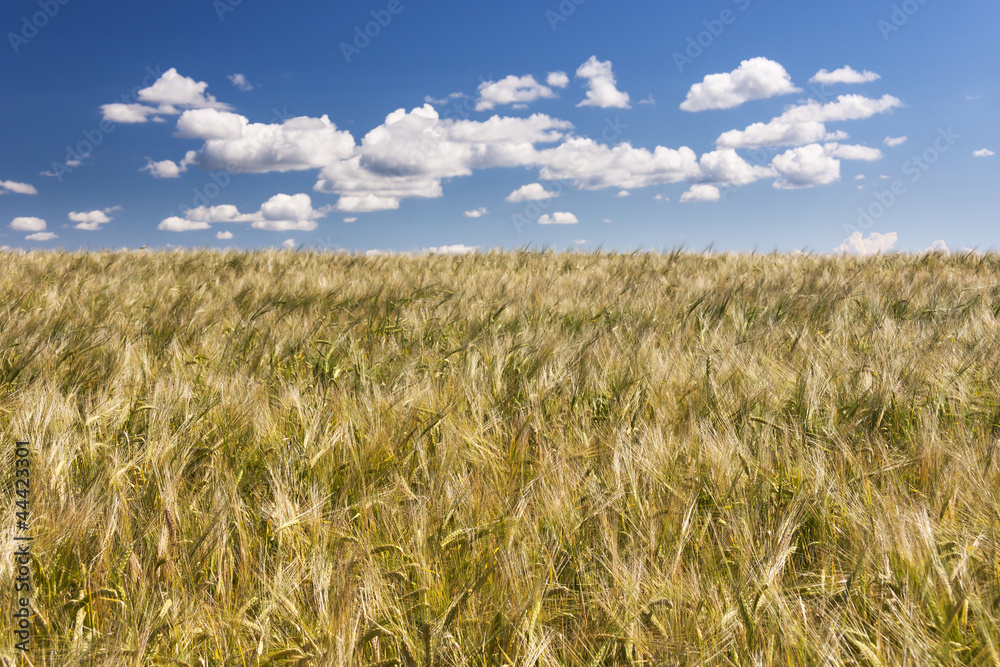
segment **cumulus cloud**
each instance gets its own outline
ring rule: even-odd
[[[478,246],[469,246],[461,244],[450,245],[425,248],[424,252],[428,254],[453,255],[475,254],[478,250]]]
[[[864,119],[902,106],[901,100],[889,94],[877,99],[857,95],[841,95],[835,101],[823,104],[814,100],[789,108],[781,115],[766,123],[755,123],[742,130],[732,130],[724,133],[716,140],[717,146],[732,148],[758,148],[766,146],[794,146],[821,141],[838,140],[846,137],[841,133],[828,133],[824,123]]]
[[[197,155],[196,151],[188,151],[184,159],[177,163],[171,160],[155,161],[147,157],[147,164],[139,170],[142,171],[148,171],[153,177],[158,179],[173,178],[179,177],[182,173],[186,172],[189,166],[197,162]]]
[[[894,137],[886,136],[883,142],[885,146],[889,147],[893,147],[898,146],[904,144],[909,138],[904,135],[899,137]]]
[[[555,212],[550,215],[548,214],[544,214],[539,217],[537,221],[538,225],[559,224],[578,224],[578,219],[574,214],[567,212]]]
[[[509,202],[536,201],[551,199],[558,196],[558,193],[546,191],[543,185],[539,183],[532,183],[521,187],[514,191],[504,199]]]
[[[9,226],[12,230],[28,232],[40,232],[46,230],[46,220],[35,217],[17,217],[12,220]]]
[[[478,218],[487,215],[488,211],[485,207],[481,207],[473,210],[469,210],[464,212],[465,217],[472,218]]]
[[[489,110],[493,109],[498,105],[510,105],[523,106],[540,98],[552,98],[556,97],[555,93],[547,86],[538,83],[531,74],[519,77],[510,75],[499,81],[485,81],[478,87],[479,97],[476,106],[477,111]]]
[[[56,234],[51,232],[37,232],[39,233],[28,234],[25,238],[32,241],[47,241],[58,237]]]
[[[976,157],[989,157],[995,155],[994,151],[985,148],[974,151],[973,154]]]
[[[215,97],[205,92],[208,86],[207,82],[198,82],[191,78],[180,75],[175,68],[171,68],[149,87],[142,89],[137,93],[138,103],[118,103],[106,104],[101,107],[104,120],[117,123],[144,123],[164,115],[179,115],[183,110],[209,108],[222,110],[229,109],[228,105],[218,102]]]
[[[620,190],[615,196],[619,198],[622,198],[629,197],[631,193],[627,190]]]
[[[702,184],[695,184],[690,187],[689,190],[682,194],[679,201],[682,203],[695,202],[704,202],[717,201],[721,199],[721,194],[718,188],[714,185]]]
[[[816,144],[811,144],[791,149],[773,158],[772,165],[782,174],[774,183],[774,187],[780,189],[795,189],[811,187],[836,181],[840,178],[840,161],[829,155],[822,145]]]
[[[12,193],[31,195],[37,195],[38,193],[35,187],[30,184],[12,181],[0,181],[0,195]]]
[[[929,248],[925,249],[925,252],[939,252],[948,253],[950,252],[944,240],[940,239],[933,242]]]
[[[789,74],[781,64],[763,57],[758,57],[742,61],[739,67],[731,72],[706,75],[702,82],[692,85],[685,100],[680,106],[682,110],[693,112],[715,109],[726,109],[738,106],[748,101],[793,93],[801,91],[792,82]]]
[[[766,167],[752,165],[741,157],[732,149],[720,149],[702,155],[699,162],[701,173],[700,179],[706,182],[730,185],[745,185],[764,178],[776,177],[777,173],[772,167]]]
[[[101,210],[95,210],[87,212],[69,212],[68,219],[72,222],[76,222],[75,228],[87,231],[95,231],[101,229],[101,225],[109,223],[113,218],[107,214],[118,210],[120,207],[115,206]]]
[[[273,231],[313,231],[317,226],[316,220],[325,216],[329,209],[313,209],[310,197],[305,194],[288,195],[284,194],[277,194],[264,203],[258,212],[243,214],[233,205],[203,206],[187,210],[184,217],[174,216],[166,218],[159,224],[158,229],[177,232],[209,229],[212,224],[223,223],[249,223],[252,228]]]
[[[842,242],[842,244],[833,252],[850,253],[865,256],[877,254],[888,251],[894,246],[897,240],[897,233],[893,232],[882,234],[874,232],[870,234],[867,238],[863,238],[861,232],[855,232]]]
[[[611,61],[600,62],[594,55],[576,70],[576,76],[586,80],[587,91],[586,98],[577,105],[578,107],[591,106],[602,108],[629,108],[630,99],[628,94],[617,89]]]
[[[385,122],[368,133],[350,158],[332,162],[324,168],[314,190],[341,194],[337,209],[350,212],[396,209],[403,198],[436,198],[442,195],[441,180],[470,174],[476,169],[499,167],[531,166],[537,163],[536,143],[553,143],[563,138],[572,124],[541,114],[520,118],[495,116],[485,121],[441,119],[433,107],[425,105],[408,112],[401,108],[387,116]]]
[[[283,241],[282,246],[287,249],[293,249],[296,247],[295,238],[290,238]]]
[[[216,233],[216,238],[222,240],[229,240],[233,238],[234,234],[229,231],[220,231]]]
[[[832,157],[851,160],[874,161],[881,159],[883,155],[879,149],[858,145],[847,145],[835,143],[829,143],[824,145],[824,151]]]
[[[239,90],[243,92],[247,92],[253,89],[254,85],[248,81],[246,77],[241,73],[236,73],[228,76],[229,81]]]
[[[809,80],[811,83],[830,84],[855,84],[871,82],[881,79],[880,74],[867,70],[858,72],[849,66],[845,66],[830,72],[825,69],[820,70]]]
[[[322,168],[341,159],[351,156],[355,147],[354,140],[350,132],[338,130],[326,115],[319,118],[305,117],[289,118],[278,124],[250,123],[246,117],[229,112],[212,109],[198,109],[183,112],[177,123],[177,134],[182,137],[203,139],[205,143],[194,157],[195,163],[203,169],[248,173],[281,172]]]
[[[544,180],[571,180],[579,189],[592,190],[614,187],[621,189],[631,189],[666,183],[673,183],[700,176],[701,172],[696,155],[688,146],[675,149],[658,146],[652,151],[642,148],[634,148],[627,142],[611,147],[588,138],[573,137],[556,147],[539,151],[534,161],[541,166],[540,177]]]
[[[568,86],[570,82],[568,75],[562,71],[556,71],[548,74],[546,81],[547,85],[554,88],[564,88]]]

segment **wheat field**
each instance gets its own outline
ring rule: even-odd
[[[930,665],[1000,664],[998,521],[1000,514],[1000,256],[992,253],[889,255],[866,258],[779,254],[489,252],[463,256],[358,256],[305,252],[190,251],[0,254],[0,429],[5,453],[0,578],[8,603],[0,620],[0,660],[10,665]],[[31,443],[32,645],[29,654],[13,649],[14,445],[18,439]]]

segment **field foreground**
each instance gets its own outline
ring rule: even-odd
[[[30,441],[34,665],[761,665],[1000,664],[1000,471],[1000,255],[889,255],[870,259],[777,255],[488,253],[461,257],[351,257],[303,252],[189,252],[0,255],[0,424],[4,453],[0,580],[7,602],[0,618],[0,663],[29,664],[14,646],[14,440]]]

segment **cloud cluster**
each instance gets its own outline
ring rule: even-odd
[[[72,222],[76,222],[75,228],[86,231],[97,231],[103,228],[100,226],[111,222],[112,218],[108,214],[120,209],[119,205],[101,210],[94,210],[86,212],[69,212],[68,219]]]
[[[166,231],[179,232],[210,229],[212,224],[223,223],[249,223],[252,228],[273,231],[289,231],[293,230],[312,231],[318,226],[316,220],[326,215],[328,209],[313,209],[310,197],[305,194],[288,195],[284,194],[277,194],[264,203],[257,212],[242,214],[235,205],[200,206],[186,211],[184,217],[174,216],[163,219],[157,228]]]
[[[37,217],[17,217],[12,220],[9,226],[13,231],[30,232],[25,236],[26,240],[35,241],[47,241],[58,237],[54,233],[45,231],[47,224],[45,220]]]
[[[695,112],[707,110],[733,108],[751,100],[768,98],[801,91],[792,82],[789,74],[781,64],[763,57],[757,57],[741,62],[739,67],[731,72],[706,75],[702,82],[692,85],[680,107],[684,111]]]

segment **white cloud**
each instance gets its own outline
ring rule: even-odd
[[[772,164],[781,174],[780,178],[774,182],[774,187],[780,189],[795,189],[830,183],[840,179],[840,162],[829,154],[820,144],[810,144],[805,146],[791,149],[773,158]]]
[[[548,214],[544,214],[539,217],[537,221],[538,225],[559,224],[578,224],[578,219],[574,214],[567,212],[554,212],[551,216]]]
[[[247,92],[253,89],[254,85],[248,81],[246,77],[241,73],[236,73],[228,76],[228,78],[233,85],[239,90],[243,92]]]
[[[627,190],[620,190],[615,196],[619,198],[622,198],[629,197],[631,193]]]
[[[888,147],[893,147],[904,144],[908,140],[907,136],[904,135],[899,137],[893,137],[887,136],[883,141],[884,145]]]
[[[216,233],[216,238],[222,240],[229,240],[233,238],[234,234],[229,231],[220,231]]]
[[[531,74],[520,77],[510,75],[497,82],[491,81],[485,81],[478,87],[479,97],[476,106],[477,111],[489,110],[493,109],[498,105],[523,105],[534,101],[540,98],[552,98],[556,97],[552,89],[537,82]]]
[[[305,194],[288,195],[284,194],[276,194],[262,205],[258,212],[245,214],[240,213],[237,207],[232,205],[203,206],[187,210],[183,218],[175,216],[164,219],[157,229],[177,232],[209,229],[212,223],[250,223],[252,228],[273,231],[311,231],[317,227],[316,219],[323,217],[328,209],[313,210],[310,197]]]
[[[177,123],[178,136],[203,139],[205,143],[195,156],[196,164],[206,170],[226,170],[237,173],[260,173],[318,169],[352,155],[356,145],[350,132],[338,130],[326,115],[319,118],[305,117],[290,118],[279,124],[250,123],[246,117],[213,109],[200,109],[183,112]]]
[[[586,79],[587,97],[577,105],[578,107],[591,106],[602,108],[629,108],[629,95],[617,89],[611,61],[602,62],[597,60],[596,56],[592,56],[576,70],[576,77]]]
[[[856,180],[866,180],[866,176],[863,174],[858,174],[854,177],[855,179]]]
[[[206,94],[208,84],[180,75],[175,68],[171,68],[149,87],[139,90],[137,95],[139,102],[130,104],[116,103],[101,105],[104,120],[117,123],[144,123],[161,115],[176,115],[187,109],[229,109],[228,105],[218,102],[214,96]]]
[[[343,223],[353,223],[357,221],[359,219],[356,217],[347,217],[343,218]]]
[[[465,217],[472,218],[478,218],[488,214],[488,210],[484,207],[481,207],[473,210],[469,210],[464,212]]]
[[[9,226],[12,230],[30,232],[39,232],[46,230],[46,220],[35,217],[17,217],[12,220]]]
[[[732,149],[721,149],[702,155],[700,161],[701,179],[707,182],[731,185],[745,185],[764,178],[774,177],[778,175],[773,168],[752,165],[741,157]]]
[[[883,155],[879,149],[858,145],[849,145],[834,143],[828,143],[824,145],[824,151],[832,157],[851,160],[874,161],[881,159]]]
[[[101,229],[101,225],[108,223],[113,219],[107,214],[121,208],[116,206],[100,210],[95,210],[87,212],[71,212],[67,215],[69,220],[76,223],[75,228],[87,231],[95,231]]]
[[[855,84],[871,82],[881,79],[879,74],[866,70],[858,72],[849,66],[845,66],[830,72],[825,69],[818,70],[820,71],[808,80],[812,83],[829,84]]]
[[[781,115],[766,123],[755,123],[742,130],[732,130],[724,133],[715,141],[719,147],[740,148],[758,148],[766,146],[794,146],[821,141],[839,140],[847,137],[841,133],[828,133],[824,123],[864,119],[902,106],[902,102],[894,96],[886,95],[878,99],[870,98],[860,95],[841,95],[833,102],[822,104],[814,100],[789,108]]]
[[[656,103],[652,93],[645,98],[639,100],[639,105],[648,104],[652,105]]]
[[[791,77],[781,64],[763,57],[758,57],[742,61],[739,67],[731,72],[706,75],[702,82],[692,85],[685,100],[680,106],[682,110],[693,112],[715,109],[726,109],[738,106],[748,101],[793,93],[801,91],[791,81]]]
[[[296,245],[294,238],[290,238],[283,241],[282,246],[287,249],[294,249]]]
[[[568,86],[570,82],[568,75],[562,71],[556,71],[548,74],[546,82],[548,86],[555,88],[564,88]]]
[[[714,185],[702,184],[694,184],[681,196],[679,201],[682,203],[695,202],[704,202],[717,201],[721,199],[721,194],[718,188]]]
[[[350,158],[333,162],[324,168],[314,189],[323,192],[334,192],[341,195],[336,208],[348,212],[396,209],[403,198],[436,198],[442,195],[441,180],[470,174],[476,169],[536,165],[539,154],[534,144],[559,141],[572,124],[537,113],[525,118],[495,116],[485,121],[441,119],[433,107],[425,105],[408,112],[400,109],[388,115],[385,122],[368,133]]]
[[[47,241],[58,237],[56,234],[51,232],[38,232],[26,236],[25,239],[33,241]]]
[[[0,181],[0,195],[12,193],[31,195],[37,195],[38,193],[35,187],[30,184],[12,181]]]
[[[842,244],[833,251],[838,252],[857,254],[865,256],[872,255],[888,251],[894,246],[897,240],[897,233],[893,232],[882,234],[874,232],[870,234],[868,238],[863,238],[861,232],[854,232],[851,236],[844,240]]]
[[[669,201],[670,199],[669,197],[662,194],[657,194],[652,198],[656,201]]]
[[[197,159],[197,155],[196,151],[188,151],[183,159],[180,163],[176,163],[171,160],[155,161],[147,157],[147,164],[139,170],[142,171],[148,171],[155,178],[159,179],[172,178],[176,178],[188,170],[189,166],[196,163]]]
[[[504,199],[509,202],[535,201],[551,199],[558,196],[558,193],[546,191],[544,187],[539,183],[532,183],[518,188]]]
[[[973,154],[976,157],[989,157],[995,155],[994,151],[985,148],[974,151]]]
[[[658,146],[652,151],[642,148],[634,148],[626,142],[612,148],[588,138],[572,137],[557,147],[539,151],[534,162],[541,166],[540,177],[544,180],[570,180],[580,189],[593,190],[611,187],[622,189],[635,189],[663,183],[674,183],[701,175],[696,154],[688,146],[675,149]]]
[[[924,252],[939,252],[948,253],[950,252],[944,240],[940,239],[933,242],[930,247],[928,247]]]
[[[478,246],[469,246],[461,244],[454,244],[456,245],[451,245],[436,247],[431,247],[425,248],[424,252],[429,254],[452,255],[459,255],[472,254],[478,252]]]

